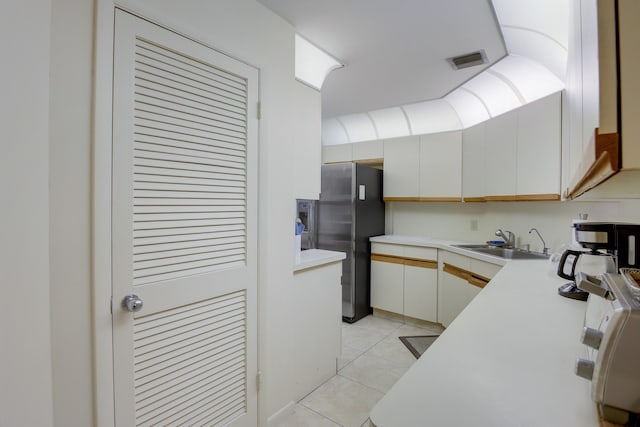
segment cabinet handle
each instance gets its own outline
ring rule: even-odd
[[[484,288],[491,279],[488,279],[465,270],[445,263],[443,269],[443,271],[448,273],[452,275],[467,281],[470,284],[477,287]]]
[[[469,280],[470,274],[466,271],[457,267],[444,263],[443,271],[448,273],[452,275],[467,281]]]
[[[399,264],[423,268],[433,269],[437,269],[438,265],[437,261],[431,260],[412,258],[407,258],[399,256],[371,253],[371,261],[385,262],[390,263]]]
[[[395,256],[377,254],[373,253],[371,256],[371,261],[375,261],[382,262],[398,264],[404,264],[404,258]]]
[[[437,269],[438,263],[437,265],[437,261],[429,260],[428,260],[406,259],[405,260],[404,264],[408,266],[431,269]]]
[[[484,288],[488,282],[484,280],[479,278],[472,275],[470,275],[467,281],[472,285],[475,286],[482,288]]]

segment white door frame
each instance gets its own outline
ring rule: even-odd
[[[112,174],[112,132],[113,114],[112,110],[113,92],[113,42],[115,9],[119,8],[163,27],[168,28],[157,21],[153,11],[139,10],[121,6],[113,0],[95,0],[94,63],[94,80],[93,119],[92,188],[92,293],[93,315],[92,334],[93,340],[94,426],[115,426],[114,386],[113,381],[112,308],[119,301],[112,301],[112,264],[111,260],[112,248],[111,204]],[[258,370],[262,364],[260,329],[258,327]],[[258,326],[261,322],[260,305],[261,307],[260,279],[258,275]],[[258,390],[258,423],[262,418],[262,394]],[[222,51],[226,55],[255,68],[260,72],[259,68]],[[193,40],[193,37],[171,30],[188,38]],[[258,86],[258,98],[261,99],[260,90]],[[207,46],[209,44],[194,40],[199,43]],[[259,162],[259,149],[256,154]],[[212,50],[219,50],[209,46]],[[258,246],[258,260],[260,255]]]

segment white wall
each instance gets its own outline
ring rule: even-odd
[[[51,318],[54,407],[54,421],[56,426],[90,426],[93,422],[93,396],[91,338],[91,198],[91,133],[93,21],[93,3],[82,0],[52,0],[51,31],[50,142],[50,169],[49,173],[50,205]]]
[[[30,0],[16,2],[4,2],[0,17],[0,54],[3,59],[0,75],[0,121],[2,154],[0,158],[0,280],[2,292],[0,299],[0,426],[52,426],[52,384],[49,295],[49,230],[48,149],[49,56],[50,0]]]
[[[622,221],[640,223],[640,200],[628,200],[624,201],[590,202],[571,201],[565,202],[439,203],[387,203],[387,233],[416,235],[473,242],[482,242],[499,239],[493,234],[497,228],[514,232],[519,246],[530,244],[531,250],[542,251],[542,243],[535,233],[527,233],[533,226],[539,230],[551,251],[557,250],[561,245],[570,243],[571,237],[570,229],[572,219],[578,219],[578,213],[589,213],[589,220],[614,221]],[[479,228],[475,231],[471,229],[471,222],[476,220]]]

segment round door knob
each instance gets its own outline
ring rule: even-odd
[[[602,341],[603,337],[603,333],[599,330],[587,327],[584,327],[583,332],[581,338],[581,342],[586,345],[594,349],[598,350]]]
[[[123,298],[122,304],[125,309],[130,312],[137,312],[141,310],[143,306],[143,301],[137,295],[133,294],[128,294]]]

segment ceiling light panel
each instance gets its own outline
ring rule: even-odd
[[[350,142],[348,135],[343,125],[335,118],[331,118],[322,121],[322,129],[321,133],[322,145],[333,145],[346,144]]]
[[[566,50],[568,46],[568,25],[570,18],[570,14],[571,0],[492,0],[493,5],[499,22],[502,27],[515,27],[530,30],[542,34],[554,40]]]
[[[542,34],[536,32],[518,28],[503,27],[503,32],[505,37],[505,41],[510,54],[527,57],[542,64],[552,72],[560,79],[564,81],[566,70],[568,51],[555,41]]]
[[[297,34],[295,36],[295,78],[320,91],[327,75],[333,70],[343,66],[340,62],[328,54]]]
[[[477,96],[487,108],[492,118],[522,105],[517,95],[511,87],[501,79],[489,73],[485,72],[478,75],[462,86],[465,89]]]
[[[352,114],[338,117],[339,122],[343,125],[347,133],[350,142],[359,142],[379,139],[374,125],[369,115],[365,113],[360,114]]]
[[[372,111],[368,114],[373,121],[379,138],[383,139],[385,138],[398,137],[410,135],[410,130],[408,122],[404,112],[400,107],[391,108]]]
[[[502,75],[512,82],[527,103],[539,99],[563,89],[564,85],[557,77],[546,68],[535,62],[523,57],[515,55],[510,55],[491,67],[491,71]]]
[[[429,101],[406,105],[402,107],[406,113],[410,124],[412,134],[417,135],[421,134],[442,132],[461,129],[462,125],[457,114],[450,104],[443,99]]]
[[[489,119],[490,117],[489,112],[480,99],[468,91],[457,89],[452,92],[445,97],[444,100],[449,103],[456,112],[463,128],[467,128]]]

